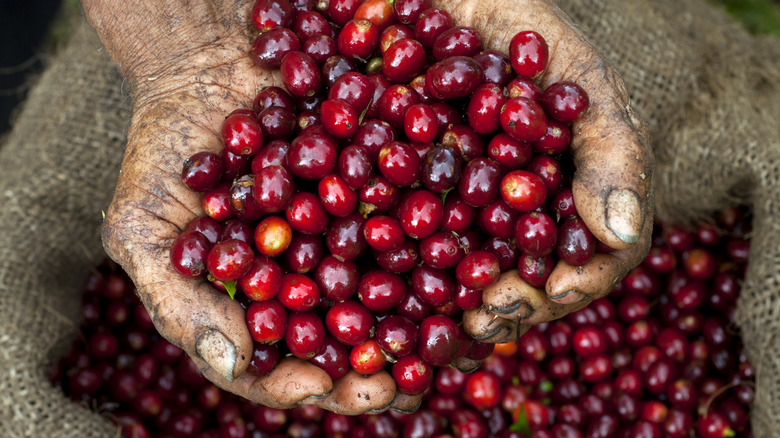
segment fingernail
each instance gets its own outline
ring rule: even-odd
[[[200,335],[196,341],[195,345],[198,355],[226,380],[231,382],[235,379],[234,370],[236,362],[236,347],[223,334],[216,330],[210,329]]]
[[[499,332],[504,327],[500,326],[495,329],[491,331],[481,335],[477,336],[472,336],[474,339],[480,341],[488,339],[494,336],[499,333]]]
[[[511,305],[504,307],[487,306],[491,312],[497,313],[506,314],[512,313],[519,309],[523,302],[519,301]]]
[[[576,292],[573,290],[569,290],[567,291],[557,295],[548,295],[548,298],[553,301],[562,299],[564,298],[573,292]]]
[[[636,243],[639,239],[641,230],[644,220],[641,211],[640,202],[638,196],[633,191],[625,189],[621,189],[611,191],[606,200],[606,225],[620,240],[626,243]]]

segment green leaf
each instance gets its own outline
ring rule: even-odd
[[[531,435],[530,427],[525,411],[525,406],[521,403],[520,408],[517,420],[509,428],[510,431],[515,431],[520,433],[527,437]]]
[[[223,285],[231,299],[235,299],[234,297],[236,293],[236,283],[235,281],[233,282],[223,282]]]

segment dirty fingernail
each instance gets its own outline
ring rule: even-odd
[[[606,225],[620,240],[626,243],[636,243],[639,239],[641,230],[644,220],[641,210],[639,199],[634,191],[623,189],[613,190],[608,196],[606,202]]]
[[[201,359],[208,363],[210,367],[216,371],[229,382],[234,381],[234,369],[236,362],[236,347],[223,334],[218,331],[209,329],[200,335],[196,341],[195,346],[197,352]]]
[[[548,298],[553,301],[562,299],[569,295],[573,292],[576,292],[573,290],[569,290],[567,291],[557,295],[549,295]]]

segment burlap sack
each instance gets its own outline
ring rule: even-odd
[[[735,203],[752,203],[755,215],[749,272],[739,304],[738,318],[748,352],[758,371],[757,400],[751,416],[755,437],[776,437],[780,432],[780,378],[780,352],[773,349],[780,311],[780,261],[779,226],[774,220],[780,206],[780,191],[776,186],[780,168],[780,88],[780,41],[752,38],[722,14],[700,0],[565,0],[560,3],[625,77],[635,110],[649,122],[658,163],[656,178],[658,211],[661,216],[684,222]],[[79,295],[85,274],[101,257],[98,228],[117,177],[130,105],[121,81],[95,36],[80,21],[68,46],[55,58],[30,95],[0,153],[0,349],[0,436],[67,437],[115,436],[116,430],[100,416],[72,404],[45,381],[44,368],[58,357],[75,333],[80,305]]]

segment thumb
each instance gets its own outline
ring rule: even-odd
[[[246,326],[244,310],[238,302],[219,292],[203,279],[188,279],[181,276],[172,268],[169,258],[169,247],[179,230],[169,222],[162,221],[153,214],[137,210],[131,212],[123,211],[133,201],[125,202],[115,202],[109,210],[103,228],[104,244],[110,256],[121,263],[136,284],[139,296],[161,335],[187,352],[191,357],[202,359],[226,381],[231,382],[246,369],[252,356],[253,342]]]

